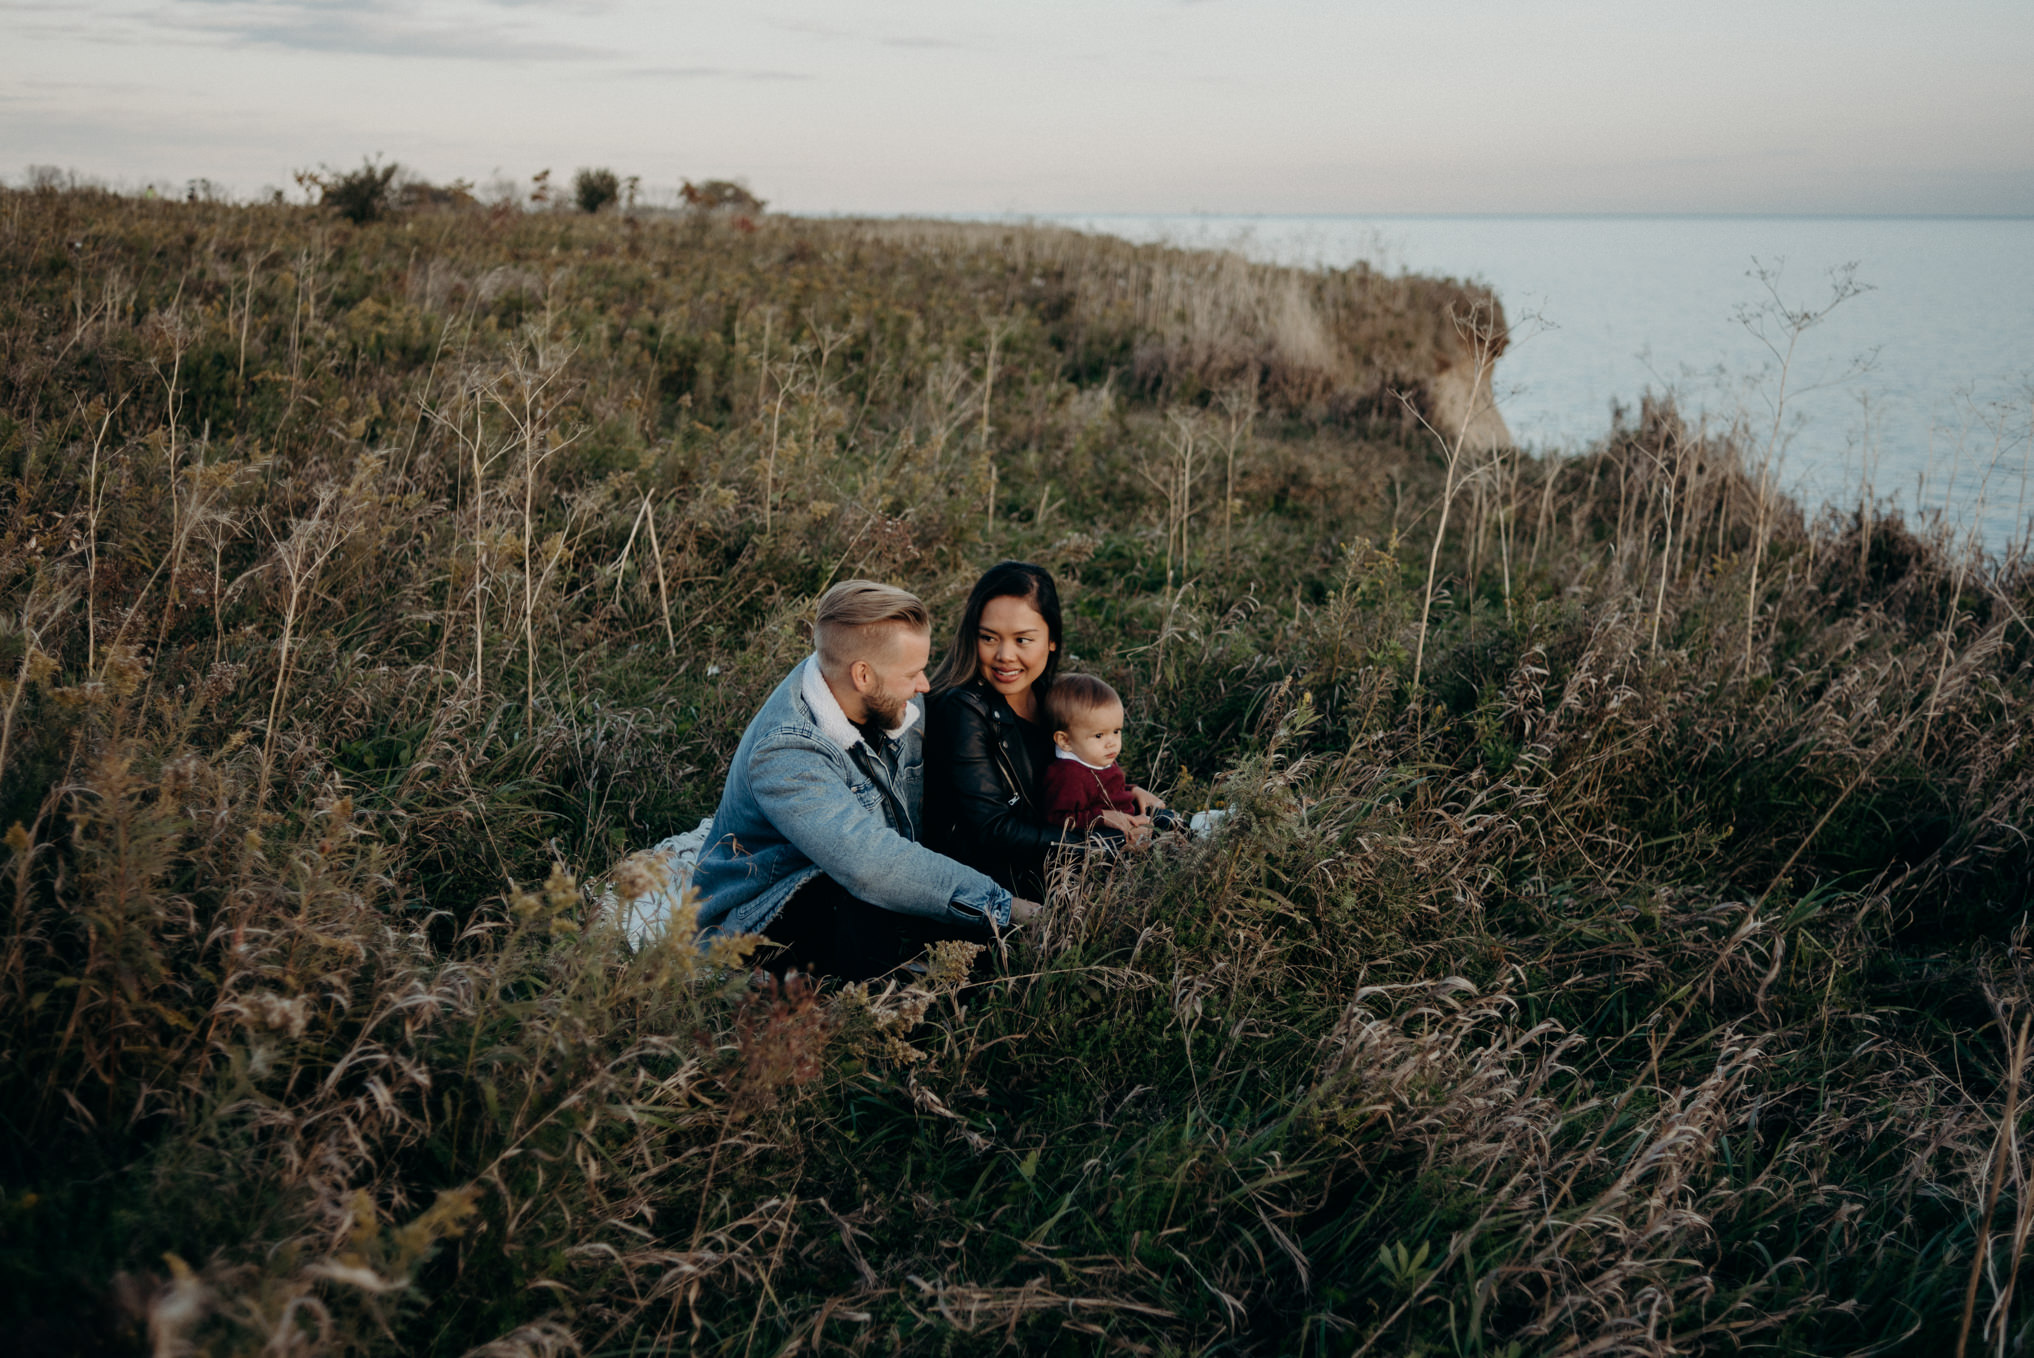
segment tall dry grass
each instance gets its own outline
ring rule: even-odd
[[[2018,1278],[2034,1206],[2025,1184],[2030,592],[2024,569],[1877,510],[1811,519],[1770,491],[1745,443],[1650,403],[1596,447],[1546,461],[1457,442],[1452,459],[1377,400],[1428,373],[1385,338],[1475,302],[1436,283],[1303,274],[1024,229],[440,213],[350,228],[304,210],[166,204],[57,190],[0,195],[1,793],[7,933],[0,973],[0,1242],[10,1334],[28,1351],[588,1353],[1083,1349],[1335,1353],[2013,1352],[2028,1324]],[[656,885],[627,853],[709,810],[741,724],[807,643],[798,623],[828,581],[866,573],[918,586],[949,619],[975,572],[1002,554],[1044,560],[1064,581],[1074,657],[1127,694],[1136,770],[1183,805],[1228,804],[1229,830],[1124,864],[1068,863],[1047,924],[997,959],[946,949],[915,982],[872,988],[752,982],[739,945],[625,951],[597,902]]]

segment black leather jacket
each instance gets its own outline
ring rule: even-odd
[[[927,705],[925,823],[927,845],[984,873],[1016,894],[1036,899],[1042,895],[1046,857],[1056,846],[1087,841],[1088,832],[1045,827],[1040,818],[1038,791],[1042,770],[1034,768],[1016,717],[1002,696],[978,682],[942,691]],[[1094,837],[1120,840],[1118,833],[1103,828]]]

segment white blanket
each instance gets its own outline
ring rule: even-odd
[[[620,927],[632,952],[639,952],[665,933],[690,887],[694,866],[708,834],[713,818],[707,817],[692,830],[668,838],[630,857],[651,860],[662,885],[625,903],[619,901],[611,883],[601,896],[601,917]]]

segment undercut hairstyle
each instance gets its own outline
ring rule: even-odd
[[[873,659],[877,646],[887,644],[888,634],[897,627],[928,634],[932,626],[929,610],[918,597],[902,589],[867,580],[849,580],[833,586],[818,602],[813,639],[823,672],[839,677],[857,660]]]
[[[1071,733],[1074,723],[1112,704],[1121,706],[1121,699],[1112,686],[1097,677],[1085,674],[1067,674],[1059,677],[1042,699],[1041,713],[1048,730]]]
[[[988,603],[999,597],[1017,598],[1031,605],[1045,621],[1051,646],[1042,672],[1033,685],[1033,692],[1041,698],[1051,690],[1058,669],[1063,628],[1061,605],[1053,577],[1045,568],[1028,562],[1005,560],[987,570],[971,590],[954,641],[929,681],[937,692],[974,682],[980,671],[977,642],[983,612]]]

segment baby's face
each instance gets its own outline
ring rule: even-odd
[[[1095,709],[1074,720],[1067,729],[1054,733],[1055,744],[1090,765],[1104,767],[1115,762],[1121,753],[1124,707],[1118,702]]]

